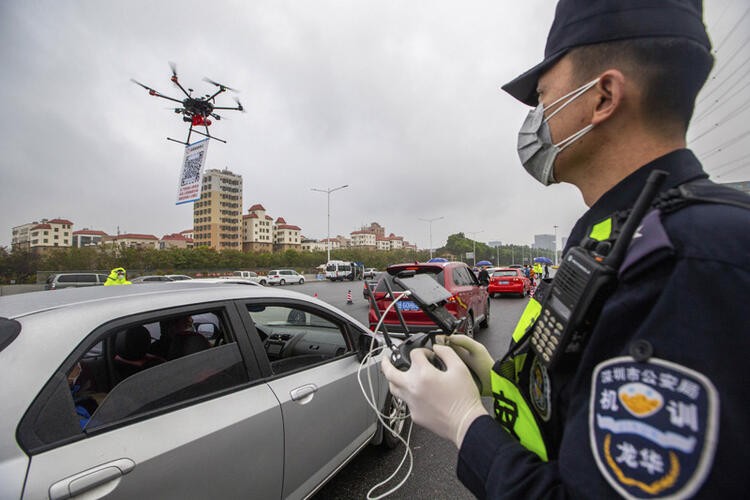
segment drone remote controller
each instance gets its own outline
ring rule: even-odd
[[[426,348],[431,350],[433,343],[433,336],[425,333],[418,333],[409,337],[397,346],[393,346],[390,358],[391,363],[397,368],[402,371],[407,371],[411,366],[411,351],[418,348]],[[431,363],[438,369],[445,371],[446,367],[442,360],[433,353],[427,356]]]
[[[609,253],[605,256],[582,247],[573,247],[566,255],[544,299],[541,311],[531,331],[530,344],[541,362],[549,368],[557,363],[565,352],[576,352],[580,350],[589,331],[597,319],[603,305],[617,284],[617,274],[633,235],[667,174],[666,172],[655,170],[650,175],[643,190],[636,201],[630,214],[624,223],[621,231]]]

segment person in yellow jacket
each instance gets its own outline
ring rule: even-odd
[[[126,273],[125,268],[119,267],[111,270],[110,274],[108,276],[104,286],[123,285],[128,285],[132,283],[126,279]]]
[[[537,279],[541,279],[544,273],[544,271],[540,263],[536,262],[533,266],[535,275]]]

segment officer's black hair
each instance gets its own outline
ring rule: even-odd
[[[686,131],[693,114],[696,96],[705,83],[713,65],[713,56],[705,47],[691,40],[684,38],[662,37],[664,38],[640,38],[615,41],[577,47],[570,51],[569,55],[576,79],[584,83],[610,68],[615,68],[639,82],[643,91],[642,106],[653,125],[660,126],[678,124]]]

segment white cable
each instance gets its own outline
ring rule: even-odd
[[[374,411],[378,420],[382,427],[384,432],[391,432],[405,447],[405,452],[400,462],[392,474],[369,490],[366,497],[369,500],[379,500],[399,490],[410,476],[413,469],[413,455],[409,444],[413,427],[413,420],[409,425],[406,440],[397,432],[393,431],[384,419],[392,416],[383,414],[377,406],[377,399],[372,381],[371,369],[367,369],[369,396],[363,384],[361,372],[373,357],[384,350],[385,346],[375,349],[375,335],[380,329],[385,318],[392,308],[402,299],[411,295],[411,291],[406,290],[392,301],[383,313],[373,332],[373,336],[371,340],[370,349],[361,362],[357,374],[357,379],[364,397],[368,404]],[[403,479],[391,489],[375,497],[371,496],[373,491],[387,484],[398,474],[405,462],[408,456],[409,464],[407,472]],[[406,420],[410,418],[408,411],[405,415],[395,418],[399,420]],[[395,395],[390,396],[395,399]]]

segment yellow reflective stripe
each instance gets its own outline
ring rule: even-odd
[[[517,344],[526,332],[535,322],[541,312],[542,304],[533,298],[531,298],[523,312],[514,330],[512,338]]]
[[[589,237],[597,241],[601,241],[606,240],[610,237],[612,229],[612,218],[607,218],[593,226],[590,232]]]
[[[506,431],[519,440],[520,444],[537,455],[544,461],[548,461],[547,450],[542,435],[531,410],[522,396],[517,386],[510,381],[498,374],[493,370],[491,374],[493,393],[495,400],[495,416]]]

